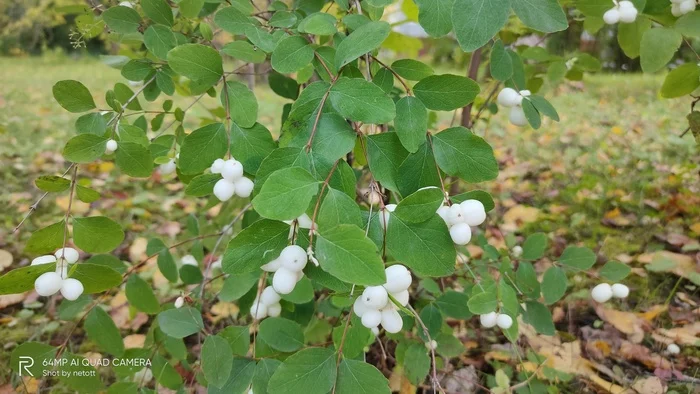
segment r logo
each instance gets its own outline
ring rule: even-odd
[[[34,361],[32,357],[28,356],[19,356],[19,376],[23,376],[23,371],[29,376],[33,376],[32,372],[28,369],[34,365]]]

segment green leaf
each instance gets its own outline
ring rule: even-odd
[[[209,386],[207,392],[213,394],[246,393],[255,373],[255,362],[252,360],[241,358],[234,358],[229,374],[229,378],[221,388]]]
[[[211,166],[216,159],[224,157],[227,151],[228,141],[228,135],[225,126],[220,123],[212,123],[196,130],[186,136],[182,145],[178,162],[179,169],[185,174],[195,174],[200,173]]]
[[[236,81],[226,81],[226,89],[222,90],[221,102],[225,107],[227,103],[230,109],[230,115],[233,121],[242,127],[251,127],[255,125],[257,119],[258,109],[258,104],[254,93],[245,85]],[[228,100],[223,93],[227,92]]]
[[[472,102],[480,91],[479,85],[472,80],[466,77],[449,74],[435,75],[423,79],[415,85],[413,90],[416,97],[422,101],[428,109],[444,111],[449,111],[463,107]]]
[[[260,192],[252,201],[254,209],[262,216],[269,219],[282,220],[291,220],[296,218],[305,212],[311,201],[318,191],[319,181],[314,178],[307,170],[299,167],[292,167],[276,171],[269,176],[265,181]]]
[[[323,230],[330,229],[342,224],[352,224],[360,227],[362,224],[362,219],[360,209],[355,200],[343,192],[332,188],[329,188],[324,198],[319,210],[317,220],[318,228]]]
[[[390,30],[390,25],[382,21],[372,21],[364,24],[356,29],[349,35],[337,46],[335,58],[335,68],[338,70],[349,63],[363,55],[368,53],[380,47],[384,40],[389,36]]]
[[[541,284],[541,290],[546,304],[550,305],[556,302],[562,298],[566,292],[568,284],[567,276],[562,269],[556,266],[551,266],[544,274]]]
[[[392,214],[407,222],[417,223],[424,222],[435,216],[438,209],[442,204],[444,200],[444,195],[440,188],[434,187],[426,187],[415,192],[400,201],[395,210]]]
[[[333,342],[336,350],[340,348],[342,342],[343,343],[342,352],[344,357],[349,358],[355,358],[364,353],[364,348],[369,343],[370,339],[373,335],[370,330],[358,323],[359,324],[351,324],[346,332],[344,324],[334,328],[332,334]]]
[[[432,304],[429,304],[421,310],[420,315],[421,319],[425,325],[431,337],[434,338],[439,332],[443,322],[443,318],[441,313],[439,309]],[[419,334],[423,339],[427,341],[427,337],[425,337],[423,332],[419,329]],[[415,323],[418,325],[420,323]]]
[[[522,108],[524,112],[526,118],[531,127],[538,130],[541,125],[541,117],[539,113],[530,100],[524,99],[522,103]]]
[[[323,270],[343,281],[360,285],[380,285],[386,282],[386,277],[384,271],[384,265],[375,244],[365,236],[365,232],[357,226],[349,224],[342,224],[330,230],[324,230],[317,238],[315,250],[316,256]]]
[[[164,25],[172,26],[173,22],[173,14],[171,8],[165,0],[141,0],[141,6],[143,10],[145,15],[150,18],[153,22]]]
[[[78,134],[93,134],[101,136],[105,134],[106,128],[106,122],[103,116],[99,113],[90,113],[81,116],[76,120],[75,125]]]
[[[312,151],[324,157],[333,162],[344,157],[354,148],[356,139],[356,133],[345,119],[338,115],[333,113],[324,113],[320,117],[312,143]],[[295,146],[302,148],[306,145],[310,137],[315,119],[309,121],[309,127],[295,137],[289,146]]]
[[[99,348],[117,357],[121,357],[125,350],[121,334],[110,316],[99,306],[92,309],[86,318],[84,325],[85,330],[89,338],[98,344]]]
[[[661,89],[661,96],[665,98],[675,98],[684,96],[691,93],[700,86],[700,66],[693,63],[687,63],[677,67],[667,74]]]
[[[339,114],[348,119],[365,123],[381,124],[390,122],[396,115],[396,108],[394,102],[376,85],[363,79],[341,77],[331,88],[329,96],[331,102],[333,106]]]
[[[309,15],[300,22],[298,26],[298,32],[323,36],[334,35],[337,31],[336,25],[337,21],[335,17],[329,14],[321,12],[317,12]]]
[[[111,219],[101,216],[83,218],[73,217],[73,238],[76,245],[85,252],[94,253],[105,253],[114,250],[124,239],[124,233],[120,225]]]
[[[568,24],[566,15],[557,0],[513,0],[512,5],[515,13],[528,28],[547,33],[561,31],[567,29]]]
[[[539,299],[540,295],[540,284],[537,278],[537,274],[531,262],[521,261],[516,272],[516,281],[520,290],[528,297],[534,299]]]
[[[254,124],[251,128],[244,128],[234,123],[231,128],[231,153],[235,158],[241,162],[246,172],[252,174],[256,174],[257,170],[264,158],[268,156],[277,147],[269,130],[259,123]]]
[[[157,314],[160,310],[160,304],[149,284],[137,275],[131,275],[126,283],[125,290],[127,299],[132,306],[139,310],[148,314]]]
[[[94,101],[88,89],[83,84],[78,81],[72,80],[63,80],[58,82],[52,87],[54,99],[65,109],[70,112],[77,113],[88,111],[96,108]]]
[[[300,36],[291,36],[281,40],[274,50],[271,57],[271,62],[272,68],[280,73],[294,73],[310,63],[314,57],[314,50],[307,40]]]
[[[226,339],[216,335],[210,335],[206,337],[201,349],[201,361],[202,371],[209,384],[215,387],[222,388],[229,378],[232,371],[233,361],[233,353]],[[159,323],[161,320],[164,312],[159,315]]]
[[[234,41],[225,45],[220,51],[227,55],[245,62],[256,63],[263,63],[266,58],[266,54],[261,50],[255,49],[257,48],[245,41]]]
[[[175,36],[170,28],[160,25],[152,25],[144,32],[144,43],[149,51],[158,58],[163,59],[167,59],[167,55],[170,50],[177,46],[177,41]]]
[[[162,356],[156,353],[152,360],[152,364],[151,369],[156,380],[163,386],[172,390],[175,390],[182,386],[183,381],[182,378],[175,368]]]
[[[428,356],[427,351],[424,345],[420,343],[414,343],[408,347],[404,356],[404,361],[405,375],[412,384],[417,385],[424,381],[430,369],[431,363],[430,357]]]
[[[175,308],[164,311],[158,314],[158,323],[160,328],[165,334],[175,338],[183,338],[198,332],[199,331],[204,328],[204,326],[200,311],[191,307],[183,307],[181,308]]]
[[[391,67],[397,74],[405,79],[415,81],[419,81],[434,74],[434,72],[432,68],[424,63],[413,59],[401,59],[392,63]]]
[[[459,177],[468,182],[476,183],[495,179],[498,174],[498,165],[491,147],[485,140],[463,127],[454,127],[442,131],[431,137],[436,160],[441,169],[450,175]]]
[[[435,303],[445,315],[457,319],[469,319],[472,315],[467,306],[469,298],[467,294],[451,290],[448,290],[437,299]]]
[[[270,220],[259,220],[238,233],[229,243],[222,262],[223,271],[229,274],[238,274],[255,271],[261,266],[269,262],[278,257],[284,247],[288,246],[289,225],[284,223]]]
[[[553,321],[551,313],[546,306],[536,301],[526,301],[526,311],[524,315],[524,320],[529,324],[533,326],[538,333],[551,336],[556,334],[556,330]]]
[[[527,98],[537,111],[540,114],[547,116],[556,121],[560,121],[559,116],[556,110],[543,96],[534,95]]]
[[[386,239],[388,252],[397,260],[401,261],[418,275],[423,276],[445,276],[453,273],[456,257],[456,252],[445,222],[437,215],[422,223],[412,223],[403,221],[397,215],[390,215]]]
[[[474,314],[479,315],[489,313],[495,311],[498,305],[497,295],[494,290],[493,292],[480,292],[470,298],[467,305],[470,311]]]
[[[390,394],[389,382],[386,378],[377,368],[372,365],[360,360],[354,360],[343,358],[338,368],[338,372],[336,386],[336,393],[341,394],[353,394],[357,393],[372,394]]]
[[[91,294],[101,292],[119,285],[122,280],[121,274],[112,268],[105,265],[85,263],[81,263],[73,265],[69,272],[69,277],[77,279],[83,283],[84,289],[84,294]]]
[[[189,196],[200,197],[206,196],[212,194],[214,185],[221,179],[222,179],[220,174],[203,174],[193,178],[187,186],[185,190],[185,194]]]
[[[679,18],[674,25],[674,29],[675,29],[685,36],[696,38],[700,38],[700,11],[694,11],[694,12],[686,14]]]
[[[271,394],[296,394],[300,393],[311,394],[326,394],[331,390],[336,380],[336,355],[333,350],[326,348],[308,348],[298,352],[286,359],[276,370],[269,381],[268,392]]]
[[[409,152],[414,153],[418,150],[418,148],[426,142],[426,137],[428,126],[428,112],[422,101],[414,97],[409,96],[405,96],[396,103],[396,107],[395,130],[402,144]]]
[[[386,132],[365,137],[370,171],[378,182],[392,191],[398,191],[397,183],[399,166],[405,160],[409,153],[405,150],[396,133]]]
[[[269,20],[269,25],[274,27],[287,28],[292,27],[297,21],[297,15],[291,12],[285,11],[276,11]]]
[[[181,15],[187,18],[196,18],[199,14],[203,6],[204,6],[205,0],[181,0],[178,4],[179,11]]]
[[[492,47],[490,61],[490,71],[492,76],[499,81],[506,81],[513,75],[513,66],[512,61],[509,55],[506,51],[503,42],[500,40],[496,40]]]
[[[119,144],[119,147],[116,152],[115,165],[124,173],[133,177],[140,177],[145,178],[150,176],[153,170],[153,161],[149,150],[145,147],[137,143],[129,142],[124,142]]]
[[[587,270],[595,264],[596,259],[596,255],[591,249],[584,247],[568,246],[557,261],[563,265],[574,268],[578,270]]]
[[[601,276],[607,280],[615,282],[623,279],[628,276],[631,271],[631,268],[625,264],[617,261],[608,261],[599,272]]]
[[[141,18],[137,11],[136,11],[130,7],[122,6],[108,7],[102,14],[102,18],[110,29],[117,33],[124,34],[134,33],[137,32],[141,22]]]
[[[282,364],[281,361],[273,359],[262,359],[258,361],[255,371],[252,388],[254,392],[264,393],[268,393],[268,383],[270,379],[278,367]]]
[[[642,37],[640,52],[640,61],[642,69],[645,73],[652,73],[657,71],[664,67],[673,57],[682,42],[682,35],[676,30],[670,28],[658,27],[646,31]]]
[[[47,344],[28,341],[20,344],[12,350],[9,362],[9,367],[19,374],[20,372],[24,376],[28,372],[33,376],[38,377],[43,376],[44,371],[51,371],[53,367],[51,365],[55,358],[56,352],[56,348]],[[32,359],[33,363],[27,363],[26,356]],[[19,364],[22,359],[22,365]]]
[[[617,33],[618,42],[625,55],[633,59],[639,57],[640,55],[641,40],[645,32],[651,28],[652,22],[647,18],[642,16],[638,16],[634,23],[622,23],[618,24],[618,35]]]
[[[511,0],[455,0],[452,10],[452,21],[457,39],[462,49],[466,52],[471,52],[483,46],[499,32],[504,26],[510,14]]]
[[[254,27],[250,19],[234,6],[222,8],[215,14],[214,23],[229,33],[236,35],[244,34],[248,35],[249,29]],[[256,45],[256,41],[250,40]]]
[[[24,267],[12,270],[1,276],[0,277],[0,295],[24,293],[23,292],[33,289],[35,280],[43,273],[54,271],[57,264],[53,263],[45,264]]]
[[[279,351],[289,353],[296,351],[304,346],[304,335],[300,325],[293,321],[283,318],[271,317],[264,320],[260,323],[259,332],[260,339],[266,342],[272,348]]]
[[[420,24],[431,37],[441,37],[447,34],[451,31],[453,26],[451,17],[454,0],[414,0],[419,9],[418,19]]]
[[[41,176],[35,180],[35,185],[41,190],[45,192],[59,192],[67,190],[70,186],[70,181],[60,176]]]
[[[440,186],[440,178],[433,153],[428,144],[423,144],[416,153],[409,154],[399,167],[398,172],[401,176],[398,180],[398,188],[402,195],[408,195],[424,187],[433,186]]]
[[[539,232],[540,233],[535,233],[529,236],[528,237],[523,244],[523,250],[522,259],[529,260],[535,260],[539,259],[543,257],[546,250],[548,244],[548,240],[546,234]]]
[[[36,231],[32,234],[25,247],[25,253],[41,254],[52,253],[57,249],[61,248],[63,244],[65,227],[65,221],[62,221],[55,223]]]
[[[389,69],[385,68],[380,68],[375,74],[373,78],[372,82],[378,86],[387,94],[391,92],[394,87],[394,75]]]
[[[452,196],[450,199],[454,202],[460,203],[467,200],[471,199],[475,199],[481,201],[487,213],[495,208],[495,204],[491,195],[486,192],[482,190],[473,190],[468,192],[457,195]]]
[[[250,343],[249,326],[228,326],[218,334],[220,336],[226,340],[233,354],[236,355],[245,356],[248,351]]]
[[[203,88],[209,86],[213,85],[219,81],[223,74],[222,58],[218,52],[211,47],[199,44],[185,44],[176,47],[169,51],[167,56],[168,64],[175,72],[201,84]]]
[[[288,98],[292,100],[297,100],[299,93],[299,84],[292,78],[286,76],[282,74],[273,71],[268,74],[268,81],[271,89],[277,94],[283,97]]]

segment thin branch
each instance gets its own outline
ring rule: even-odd
[[[313,140],[317,131],[319,122],[326,102],[329,96],[332,87],[335,81],[334,81],[329,88],[325,93],[322,98],[319,105],[312,129],[308,140],[305,146],[306,153],[310,152],[312,146]]]
[[[311,228],[309,232],[309,248],[311,248],[313,244],[313,237],[315,232],[314,230],[316,227],[316,220],[320,204],[323,194],[325,190],[328,186],[331,177],[337,168],[340,158],[334,164],[324,182],[320,191],[318,195],[319,196],[316,202],[312,218],[312,223]]]
[[[63,277],[63,268],[66,264],[65,253],[65,249],[68,237],[68,220],[70,216],[71,212],[72,206],[76,185],[77,176],[77,172],[78,166],[74,166],[73,174],[71,178],[69,198],[68,205],[65,216],[64,221],[64,233],[61,252],[62,251],[60,260],[57,263],[57,267],[60,262],[61,273],[61,277]]]
[[[483,112],[489,104],[499,89],[501,85],[500,80],[494,87],[489,94],[486,99],[482,104],[471,122],[472,126],[478,120]]]

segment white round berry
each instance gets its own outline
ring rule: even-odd
[[[174,159],[170,159],[167,163],[162,164],[159,166],[159,170],[162,175],[167,175],[172,173],[176,171],[176,163]]]
[[[526,126],[528,122],[523,109],[519,106],[511,108],[509,119],[512,124],[519,127]]]
[[[400,292],[391,294],[399,303],[401,306],[405,306],[408,304],[410,297],[408,290],[405,290]]]
[[[311,217],[307,214],[305,213],[303,214],[297,218],[298,227],[304,229],[311,229],[313,223]]]
[[[519,105],[521,98],[520,94],[515,90],[511,88],[502,89],[497,98],[498,104],[503,106],[510,107],[514,106]]]
[[[63,280],[60,274],[56,272],[46,272],[38,277],[35,281],[35,289],[37,293],[41,296],[49,296],[54,294],[60,290],[63,282]]]
[[[381,324],[385,331],[392,333],[396,333],[400,332],[403,326],[403,320],[397,310],[393,308],[385,308],[381,313]]]
[[[222,258],[220,257],[212,263],[211,264],[211,268],[214,269],[222,270]]]
[[[464,222],[471,226],[476,226],[480,225],[485,221],[486,217],[486,211],[484,206],[482,202],[474,199],[469,199],[471,200],[466,200],[461,203],[460,204],[464,217]]]
[[[239,179],[243,176],[243,167],[241,163],[234,159],[230,159],[225,161],[221,174],[223,178],[231,182],[234,182]]]
[[[523,248],[519,245],[517,245],[512,248],[512,253],[514,257],[519,257],[521,256],[523,252]]]
[[[225,162],[224,160],[219,158],[214,161],[211,166],[210,169],[213,174],[221,174],[222,171],[224,167]]]
[[[242,177],[234,182],[235,192],[236,195],[242,198],[248,198],[251,194],[254,188],[254,185],[253,181],[246,177]]]
[[[382,319],[382,313],[377,310],[367,310],[361,318],[362,324],[367,328],[377,327],[381,323]]]
[[[297,272],[296,273],[296,282],[298,283],[304,276],[304,275],[303,271],[299,271]]]
[[[629,290],[628,286],[624,285],[625,284],[616,283],[611,286],[612,293],[613,297],[618,298],[626,298],[629,294],[630,290]]]
[[[374,336],[378,336],[379,334],[379,328],[377,327],[374,327],[370,328],[370,329]]]
[[[79,280],[72,278],[68,278],[63,280],[63,282],[60,291],[64,298],[71,301],[75,300],[83,293],[84,289],[83,284]]]
[[[58,261],[62,256],[67,263],[72,264],[79,260],[79,253],[76,249],[72,248],[63,248],[56,251],[54,255]]]
[[[596,302],[601,303],[606,302],[612,298],[613,294],[612,288],[609,284],[605,283],[601,283],[593,288],[591,292],[591,296]]]
[[[57,261],[56,257],[53,255],[44,255],[36,258],[32,260],[31,264],[32,266],[36,265],[39,265],[53,263]]]
[[[479,316],[481,325],[486,328],[491,328],[495,326],[496,326],[498,314],[495,312],[489,312],[491,313],[483,314]]]
[[[464,223],[464,214],[462,208],[460,204],[454,204],[449,207],[448,216],[448,221],[447,219],[448,227],[459,223]]]
[[[387,281],[383,286],[387,291],[393,294],[395,293],[399,293],[409,288],[412,282],[412,277],[410,271],[404,266],[400,264],[395,264],[385,269]]]
[[[439,208],[438,207],[437,214],[447,223],[448,221],[449,209],[450,207],[446,205],[444,205]]]
[[[281,266],[274,274],[272,284],[275,291],[279,294],[288,294],[292,292],[296,284],[296,272],[291,271]]]
[[[179,309],[180,308],[184,305],[184,298],[181,296],[177,298],[174,303],[174,307]]]
[[[355,314],[359,317],[362,317],[366,311],[371,310],[363,301],[361,296],[355,299],[353,306],[353,310]]]
[[[679,10],[682,16],[683,15],[689,13],[695,10],[696,6],[696,2],[693,0],[687,0],[680,3],[679,4]]]
[[[456,245],[466,245],[471,239],[471,229],[469,225],[465,223],[458,223],[450,227],[449,232],[451,237],[453,241]]]
[[[431,340],[430,342],[426,342],[425,345],[425,347],[429,350],[434,350],[436,349],[438,345],[436,340]]]
[[[365,305],[370,308],[374,309],[378,309],[382,308],[387,304],[388,300],[388,294],[386,289],[382,286],[369,286],[363,291],[362,295],[362,299]]]
[[[527,97],[531,96],[531,91],[529,90],[521,90],[519,93],[521,97]]]
[[[392,211],[393,213],[397,206],[396,204],[387,204],[379,213],[379,220],[381,225],[383,229],[388,228],[388,226],[390,219],[391,215],[390,214]]]
[[[198,266],[198,263],[195,257],[191,255],[186,255],[181,258],[181,264],[183,265],[187,265]]]
[[[118,144],[116,140],[112,139],[111,139],[107,141],[105,150],[105,154],[111,154],[115,152],[118,148]]]
[[[616,8],[612,8],[604,13],[603,18],[604,22],[607,24],[612,25],[618,23],[620,20],[620,13],[618,9]]]
[[[677,344],[673,343],[672,343],[667,346],[667,352],[670,354],[679,354],[680,352],[680,348]]]
[[[262,291],[260,301],[265,304],[268,305],[272,305],[278,303],[281,299],[280,295],[276,292],[275,291],[273,287],[269,286],[268,286]]]
[[[119,6],[125,6],[123,7],[133,8],[133,4],[131,2],[127,1],[123,1],[119,3]]]
[[[685,14],[682,12],[680,7],[680,3],[673,3],[671,9],[672,16],[679,17]]]
[[[257,320],[263,319],[268,316],[267,306],[261,302],[254,302],[250,309],[250,313],[253,318]]]
[[[635,22],[638,12],[634,7],[632,4],[632,8],[628,7],[624,8],[620,7],[619,11],[620,19],[619,17],[620,22],[625,23],[631,23]],[[682,4],[681,6],[681,11],[682,9]]]
[[[308,257],[306,251],[301,247],[297,245],[291,245],[284,248],[281,253],[279,257],[282,263],[283,267],[291,271],[298,272],[302,271],[306,265],[308,261]]]
[[[223,202],[229,200],[233,196],[235,192],[235,188],[234,184],[230,181],[226,179],[220,179],[215,185],[213,189],[214,194],[219,200]]]
[[[278,302],[267,306],[267,312],[268,316],[272,317],[276,317],[280,316],[281,312],[281,304]]]
[[[261,266],[261,269],[267,272],[275,272],[282,266],[282,262],[283,261],[278,258],[277,258]]]
[[[513,324],[513,320],[509,315],[500,313],[502,314],[498,314],[496,321],[496,324],[501,328],[505,330],[509,329],[512,325]]]

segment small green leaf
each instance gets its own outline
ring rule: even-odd
[[[270,219],[281,220],[290,220],[295,219],[305,212],[311,201],[318,191],[319,181],[314,178],[309,172],[302,168],[298,167],[292,167],[276,171],[269,176],[266,180],[257,196],[252,201],[255,210],[262,216]]]
[[[227,55],[245,62],[256,63],[260,63],[264,62],[266,58],[266,54],[249,43],[245,41],[234,41],[225,45],[220,51]]]
[[[53,87],[53,95],[57,102],[65,109],[70,112],[77,113],[88,111],[96,108],[94,101],[88,89],[80,82],[73,80],[63,80],[57,82]]]
[[[362,219],[360,209],[355,200],[343,192],[332,188],[329,188],[324,198],[319,210],[317,220],[318,227],[323,230],[330,229],[342,224],[353,224],[359,227],[362,225]]]
[[[271,64],[272,68],[280,73],[294,73],[310,63],[314,57],[314,49],[307,40],[299,36],[290,36],[280,41],[274,50],[271,57]]]
[[[250,31],[254,26],[249,18],[234,6],[219,9],[214,18],[214,23],[229,33],[236,35],[244,34],[248,35]],[[254,44],[258,45],[252,38],[251,40]]]
[[[70,186],[71,182],[67,179],[60,176],[41,176],[35,180],[36,186],[41,190],[45,192],[59,192],[67,190]]]
[[[431,361],[426,349],[424,345],[420,343],[414,343],[408,347],[404,356],[404,365],[406,376],[412,384],[417,385],[424,381],[430,369]]]
[[[253,92],[245,85],[236,81],[226,81],[226,88],[222,90],[221,101],[224,106],[228,105],[230,109],[229,112],[232,120],[239,126],[248,128],[254,126],[256,122],[258,113],[258,102]]]
[[[387,249],[396,260],[401,261],[418,275],[425,276],[443,276],[451,274],[454,270],[456,255],[454,244],[451,239],[445,222],[437,215],[422,223],[412,223],[403,221],[397,215],[390,215],[386,237]]]
[[[546,304],[550,305],[556,302],[562,298],[566,292],[568,285],[567,277],[563,270],[557,266],[553,266],[546,270],[541,283],[541,290]]]
[[[263,219],[258,221],[247,227],[236,235],[229,243],[222,262],[223,271],[230,274],[238,274],[256,271],[263,265],[278,257],[284,247],[288,246],[289,225],[281,222]]]
[[[269,394],[296,394],[300,393],[311,394],[326,394],[331,390],[336,380],[336,355],[333,350],[325,348],[309,348],[300,351],[287,358],[276,370],[269,381],[268,390]]]
[[[110,29],[117,33],[126,34],[137,32],[141,22],[141,18],[137,11],[136,11],[130,7],[122,6],[108,7],[102,14],[102,17],[104,21]]]
[[[499,32],[505,24],[510,14],[511,4],[511,0],[455,0],[452,10],[452,22],[454,26],[454,31],[460,46],[466,52],[472,52],[483,46]]]
[[[498,165],[491,147],[487,142],[464,127],[454,127],[442,131],[432,136],[435,155],[435,159],[442,170],[450,175],[458,176],[468,182],[475,183],[495,179],[498,174]]]
[[[538,130],[541,125],[541,118],[540,114],[530,100],[524,99],[522,103],[522,109],[524,112],[526,118],[531,127]]]
[[[57,249],[61,248],[63,244],[65,228],[65,221],[62,221],[55,223],[34,232],[29,239],[25,247],[25,253],[41,254],[52,253]]]
[[[108,266],[100,264],[82,263],[78,264],[74,264],[69,271],[69,276],[83,282],[84,290],[84,294],[90,294],[102,292],[119,285],[122,281],[122,277],[120,273]]]
[[[376,124],[387,123],[393,120],[396,115],[396,108],[394,102],[376,85],[363,79],[341,77],[330,90],[329,98],[331,103],[339,114],[348,119],[365,123],[371,123]]]
[[[344,358],[339,365],[336,386],[336,393],[341,394],[353,394],[357,393],[372,394],[390,394],[389,382],[385,376],[374,366],[361,360],[353,360]]]
[[[628,276],[631,271],[631,268],[625,264],[617,261],[609,261],[602,268],[599,273],[602,277],[610,281],[619,281],[623,279]]]
[[[492,76],[499,81],[506,81],[513,75],[513,66],[512,61],[505,49],[503,42],[500,40],[496,40],[492,47],[490,61],[490,71]]]
[[[346,282],[361,285],[381,285],[387,280],[384,271],[384,265],[374,243],[365,236],[365,232],[357,226],[348,224],[342,224],[332,229],[323,232],[317,237],[315,252],[322,269],[341,280]]]
[[[100,136],[104,135],[106,128],[106,122],[104,117],[99,113],[90,113],[82,115],[76,120],[75,125],[78,134],[94,134]]]
[[[221,389],[228,380],[231,373],[234,359],[232,351],[226,339],[216,335],[208,335],[202,345],[201,354],[201,359],[202,371],[209,384]],[[164,312],[159,315],[159,323],[161,320]]]
[[[528,99],[539,113],[542,115],[549,117],[556,121],[560,121],[559,116],[555,108],[545,98],[541,96],[533,95],[528,98]]]
[[[149,284],[137,275],[131,275],[126,283],[125,290],[127,299],[132,306],[139,310],[148,314],[157,314],[160,310],[160,304]]]
[[[322,36],[334,35],[337,31],[336,25],[337,21],[335,17],[329,14],[321,12],[317,12],[309,15],[300,22],[298,28],[299,32],[304,33]]]
[[[647,30],[643,35],[640,50],[640,59],[642,70],[646,73],[652,73],[657,71],[664,67],[673,57],[682,42],[682,34],[672,28],[658,27]]]
[[[419,223],[426,221],[435,216],[438,209],[444,201],[444,195],[440,188],[434,187],[429,187],[419,190],[400,201],[396,209],[392,214],[407,222]]]
[[[426,142],[426,137],[428,126],[428,112],[421,100],[411,96],[407,96],[400,99],[396,104],[395,130],[402,144],[409,152],[414,153],[418,150],[418,148]]]
[[[1,276],[0,277],[0,295],[23,293],[34,288],[34,282],[41,274],[54,271],[57,264],[53,263],[45,264],[24,267],[12,270]]]
[[[430,36],[438,38],[447,34],[451,31],[453,26],[451,17],[454,0],[414,0],[419,9],[418,19],[420,24]]]
[[[63,156],[68,160],[77,163],[87,163],[95,161],[103,155],[105,151],[107,139],[103,137],[92,134],[81,134],[72,138],[67,142],[63,151]]]
[[[182,144],[178,166],[181,171],[185,174],[195,174],[200,173],[210,166],[216,159],[224,157],[227,151],[228,139],[228,135],[225,126],[220,123],[212,123],[196,130],[186,136]]]
[[[204,328],[201,314],[198,310],[191,307],[184,307],[180,308],[169,309],[158,314],[158,323],[160,328],[165,334],[175,338],[183,338],[198,332],[199,331]]]
[[[122,172],[130,176],[143,178],[150,177],[153,170],[153,161],[150,152],[147,148],[140,144],[132,142],[121,142],[116,152],[115,164]]]
[[[335,68],[338,70],[359,57],[372,51],[380,46],[389,35],[390,31],[390,25],[382,21],[374,21],[363,24],[355,30],[349,35],[337,46],[335,60]]]
[[[144,33],[144,43],[150,52],[157,57],[164,60],[167,59],[167,55],[170,50],[177,46],[177,41],[175,36],[170,28],[160,25],[151,25]]]
[[[119,331],[111,317],[99,306],[92,309],[88,314],[84,324],[85,331],[90,339],[98,344],[101,349],[117,357],[121,357],[125,351],[122,337]]]
[[[153,21],[153,22],[168,26],[172,26],[173,22],[173,15],[172,10],[168,4],[165,0],[141,0],[141,6],[145,15]]]
[[[584,247],[568,246],[557,261],[563,265],[574,268],[577,270],[587,270],[595,264],[596,259],[596,255],[591,249]]]
[[[245,356],[249,350],[250,340],[249,327],[245,326],[228,326],[218,334],[220,336],[226,340],[231,350],[234,355]]]
[[[551,313],[546,306],[536,301],[526,301],[526,311],[524,315],[524,319],[527,323],[532,325],[538,333],[550,336],[555,335],[556,331],[553,321]]]
[[[413,59],[401,59],[392,63],[391,67],[397,74],[405,79],[415,81],[419,81],[434,74],[434,72],[432,68],[424,63]]]
[[[562,8],[557,0],[512,0],[512,6],[515,13],[527,27],[541,32],[548,33],[560,31],[567,29],[568,25],[567,17]]]
[[[423,79],[415,85],[413,90],[416,97],[422,101],[428,109],[442,111],[449,111],[463,107],[472,102],[480,91],[479,85],[471,79],[461,76],[449,74],[435,75]]]
[[[303,347],[304,343],[304,336],[301,327],[298,323],[287,319],[276,317],[271,317],[264,320],[260,323],[259,332],[260,338],[268,344],[273,349],[288,353],[296,351]]]
[[[204,87],[213,85],[219,81],[223,74],[222,58],[218,52],[211,47],[199,44],[185,44],[176,47],[169,51],[167,55],[168,64],[175,72],[201,84]]]
[[[448,290],[437,299],[435,303],[446,316],[458,319],[466,319],[471,318],[472,314],[467,307],[469,296],[464,293],[451,290]]]
[[[687,63],[677,67],[670,72],[668,74],[664,80],[661,90],[661,96],[665,98],[675,98],[684,96],[691,93],[700,86],[700,66],[693,63]]]
[[[522,258],[528,260],[535,260],[539,259],[543,257],[547,247],[548,241],[546,234],[542,233],[534,233],[527,238],[523,244],[523,251]]]
[[[79,218],[77,217],[73,218],[73,236],[75,244],[81,249],[86,252],[93,253],[105,253],[114,250],[124,239],[124,233],[120,225],[111,219],[101,216]]]

